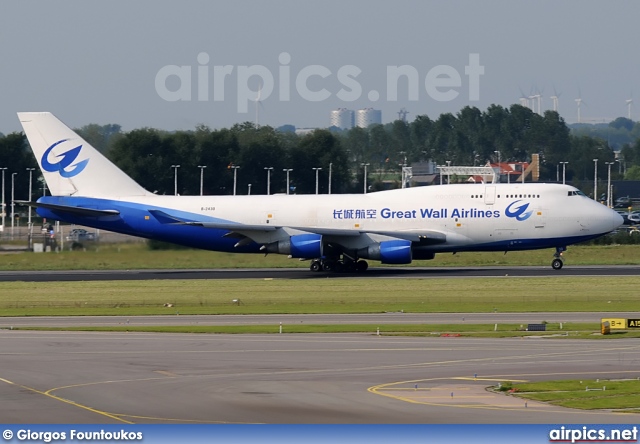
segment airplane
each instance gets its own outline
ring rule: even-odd
[[[275,253],[310,261],[310,271],[365,272],[368,267],[367,259],[387,264],[408,264],[415,260],[431,260],[438,253],[452,253],[478,251],[513,251],[556,248],[551,267],[559,271],[563,266],[562,254],[568,246],[607,234],[624,223],[619,214],[586,196],[576,188],[567,185],[538,183],[486,184],[451,184],[391,190],[365,194],[206,196],[175,196],[157,195],[147,191],[52,114],[24,112],[18,116],[51,193],[34,201],[19,201],[34,208],[41,217],[206,250],[243,253]]]

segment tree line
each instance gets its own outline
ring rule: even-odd
[[[541,164],[540,181],[556,181],[559,162],[566,162],[566,178],[587,193],[591,191],[594,171],[593,159],[598,158],[599,178],[607,177],[607,162],[614,162],[614,153],[607,141],[599,136],[573,134],[560,116],[552,110],[539,115],[520,105],[506,107],[492,105],[484,111],[474,107],[466,107],[456,114],[446,113],[433,120],[422,114],[410,122],[398,120],[388,124],[340,131],[319,129],[305,136],[247,122],[217,130],[201,125],[192,130],[170,132],[146,127],[123,132],[119,125],[89,125],[75,130],[147,190],[160,194],[173,194],[177,164],[178,194],[199,195],[201,175],[204,194],[223,195],[233,194],[235,172],[237,194],[247,194],[251,183],[251,194],[267,194],[267,174],[270,174],[270,193],[286,193],[286,170],[290,170],[290,188],[297,194],[315,194],[317,173],[319,193],[328,193],[330,173],[332,193],[361,192],[363,185],[363,164],[368,164],[369,182],[374,190],[382,188],[383,173],[397,172],[399,186],[400,166],[429,159],[440,165],[450,161],[452,165],[480,165],[499,161],[530,161],[532,154],[540,153]],[[28,198],[28,168],[38,168],[22,132],[5,135],[0,135],[0,168],[6,167],[7,181],[15,171],[15,198]],[[628,178],[640,178],[640,137],[625,145],[621,149]],[[38,169],[33,178],[34,199],[41,194]],[[623,168],[612,168],[612,179],[621,179]],[[8,188],[5,197],[10,199]]]

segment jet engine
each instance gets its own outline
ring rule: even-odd
[[[319,258],[323,256],[323,250],[322,235],[309,233],[292,236],[287,240],[276,241],[265,246],[264,250],[271,253],[286,254],[294,258]]]
[[[391,240],[387,241],[384,241],[370,245],[357,251],[360,258],[365,258],[377,260],[384,264],[406,264],[411,263],[412,259],[411,241],[405,240]]]

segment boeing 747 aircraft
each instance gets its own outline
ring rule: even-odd
[[[540,183],[443,185],[394,190],[353,195],[160,196],[144,189],[52,114],[44,113],[17,113],[52,195],[42,197],[35,202],[21,202],[36,208],[41,217],[208,250],[243,253],[276,253],[309,260],[312,271],[366,271],[368,264],[365,258],[387,264],[408,264],[415,260],[433,259],[436,253],[475,251],[509,251],[556,248],[551,267],[559,270],[563,265],[561,255],[568,245],[599,237],[615,229],[624,222],[619,214],[589,198],[572,186]]]

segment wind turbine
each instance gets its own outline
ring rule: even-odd
[[[542,115],[543,114],[541,110],[542,104],[542,94],[540,93],[537,94],[538,104],[538,114]]]
[[[259,107],[261,107],[262,106],[261,101],[262,83],[261,81],[258,91],[257,96],[255,100],[256,104],[256,111],[255,109],[256,114],[255,123],[255,127],[258,128],[259,126]]]
[[[558,112],[558,100],[561,94],[562,93],[558,94],[555,88],[554,86],[554,95],[550,97],[552,99],[553,103],[553,110],[556,112]]]
[[[540,115],[544,114],[542,112],[542,95],[544,91],[543,89],[541,90],[539,90],[536,86],[535,88],[536,92],[535,97],[537,98],[538,106],[538,114]]]
[[[577,105],[577,115],[578,119],[577,122],[580,123],[581,123],[581,107],[583,103],[581,96],[581,92],[580,87],[578,87],[578,91],[579,91],[578,97],[575,101]],[[585,106],[586,104],[586,102],[584,102]]]
[[[538,90],[537,86],[532,86],[530,94],[527,98],[531,100],[532,107],[531,105],[531,110],[535,113],[542,115],[541,108],[541,100],[542,96],[541,92],[543,91]],[[537,103],[537,112],[536,109],[536,101]]]
[[[519,98],[521,106],[528,108],[529,108],[529,99],[523,92],[521,88],[520,89],[521,97]]]
[[[632,113],[631,111],[633,100],[631,95],[631,98],[626,100],[625,102],[626,102],[628,109],[628,119],[631,120]]]
[[[528,99],[525,97],[521,97],[519,99],[521,106],[529,108]]]
[[[535,100],[537,97],[534,93],[527,98],[531,100],[531,105],[532,103],[531,109],[534,113],[536,112],[535,107]]]
[[[576,99],[575,98],[575,102],[577,103],[577,122],[580,123],[581,123],[581,109],[582,99],[580,98]]]

